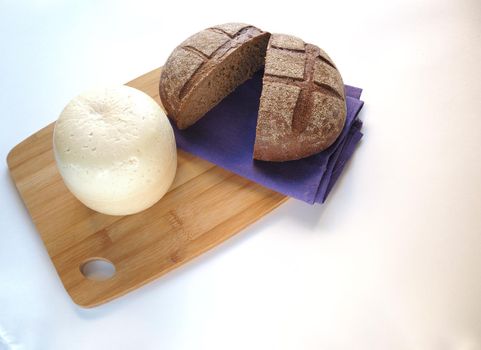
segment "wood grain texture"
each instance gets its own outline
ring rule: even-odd
[[[169,191],[156,205],[138,214],[127,216],[108,216],[93,211],[81,204],[66,188],[57,170],[52,153],[52,136],[54,124],[52,123],[20,143],[10,151],[7,160],[11,175],[45,245],[65,288],[75,303],[84,307],[92,307],[106,302],[135,289],[199,255],[235,234],[285,201],[287,197],[272,191],[183,151],[178,150],[178,168],[176,177]],[[115,264],[116,274],[108,280],[98,281],[87,279],[81,272],[81,265],[92,258],[105,258]],[[160,67],[126,84],[144,91],[159,103],[158,88]]]

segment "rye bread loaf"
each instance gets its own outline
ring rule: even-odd
[[[268,40],[270,35],[251,25],[239,23],[228,23],[209,28],[191,36],[182,43],[173,51],[163,68],[160,79],[159,92],[162,103],[167,111],[168,116],[174,120],[179,129],[183,129],[193,124],[237,87],[252,76],[263,64]]]
[[[259,160],[272,161],[283,161],[300,159],[314,154],[326,149],[337,139],[343,128],[346,116],[346,105],[343,81],[339,72],[334,64],[327,54],[317,46],[305,43],[300,39],[294,36],[279,34],[274,34],[270,37],[265,62],[265,69],[256,132],[256,136],[254,148],[254,158]]]

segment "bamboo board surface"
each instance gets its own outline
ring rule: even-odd
[[[199,255],[237,233],[285,201],[286,197],[178,149],[178,167],[176,177],[168,193],[154,206],[138,214],[127,216],[109,216],[92,211],[79,202],[66,188],[56,168],[52,150],[52,137],[54,124],[52,123],[26,139],[11,150],[7,159],[11,175],[52,260],[66,290],[76,304],[85,307],[97,306],[135,289]],[[116,271],[114,276],[106,280],[98,281],[87,278],[81,273],[81,266],[92,259],[106,259],[114,264]],[[142,90],[160,103],[158,92],[160,67],[132,81],[126,85]]]

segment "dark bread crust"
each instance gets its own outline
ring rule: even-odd
[[[169,57],[161,73],[159,88],[159,93],[162,103],[166,109],[169,117],[173,119],[179,128],[183,129],[193,124],[238,86],[251,77],[263,65],[269,34],[247,24],[237,23],[227,23],[204,30],[190,37],[178,46]]]
[[[329,147],[338,137],[344,126],[346,115],[346,106],[343,81],[340,74],[332,61],[327,54],[315,45],[307,44],[300,39],[292,36],[280,34],[273,34],[270,39],[267,51],[262,93],[256,131],[256,139],[254,149],[254,158],[259,160],[272,161],[283,161],[300,159],[322,151]]]

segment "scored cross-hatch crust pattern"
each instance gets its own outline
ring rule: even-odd
[[[184,83],[178,92],[178,101],[180,102],[191,90],[195,85],[203,76],[202,72],[208,71],[215,65],[217,60],[223,57],[226,53],[250,39],[262,33],[258,28],[245,24],[237,24],[235,25],[228,25],[209,28],[193,36],[180,45],[180,49],[188,52],[200,59],[197,66],[188,79]],[[211,39],[209,42],[203,39]]]
[[[271,42],[269,48],[270,55],[278,56],[279,61],[290,61],[291,64],[297,61],[299,67],[303,68],[302,75],[299,68],[276,72],[276,67],[272,67],[266,66],[266,71],[264,75],[264,83],[278,83],[297,87],[301,90],[298,95],[293,114],[291,127],[294,132],[301,133],[306,129],[308,122],[307,116],[311,116],[314,102],[313,92],[317,92],[345,102],[342,80],[329,78],[339,76],[337,69],[328,56],[318,47],[314,45],[305,43],[294,43],[292,42],[275,44]],[[283,55],[285,52],[288,56]]]
[[[265,62],[264,78],[257,122],[254,159],[279,161],[298,159],[317,153],[327,148],[336,140],[343,128],[346,116],[346,106],[343,83],[340,74],[327,54],[317,46],[305,43],[301,38],[283,34],[269,34],[247,24],[230,23],[209,28],[192,36],[179,45],[169,57],[162,72],[159,94],[168,114],[175,122],[178,128],[183,129],[193,124],[243,81],[252,75],[251,69],[257,70]]]

